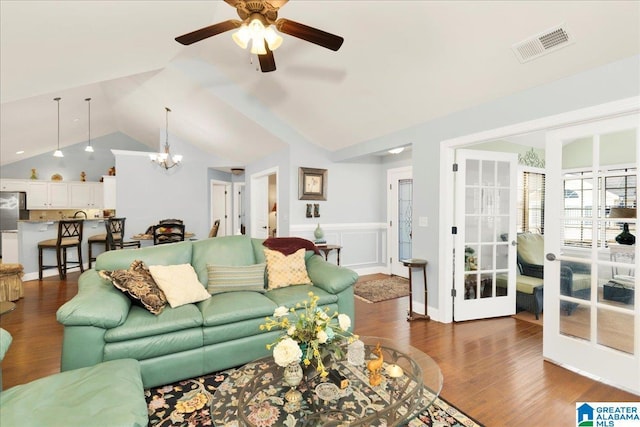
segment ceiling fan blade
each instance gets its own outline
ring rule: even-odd
[[[276,70],[276,66],[274,57],[273,53],[269,48],[265,40],[265,48],[267,53],[263,55],[258,55],[258,57],[262,73],[263,72],[270,72]]]
[[[297,22],[282,18],[276,21],[276,28],[281,32],[321,46],[331,50],[336,51],[340,48],[344,40],[344,38]]]
[[[243,22],[236,20],[228,20],[213,25],[202,28],[175,38],[176,41],[184,45],[189,45],[202,40],[216,35],[239,27]]]

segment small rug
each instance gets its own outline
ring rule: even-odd
[[[399,276],[390,276],[389,278],[366,281],[356,283],[354,290],[355,295],[366,302],[373,303],[403,297],[409,295],[409,280]]]
[[[184,427],[213,426],[212,405],[216,400],[215,394],[217,390],[229,391],[229,387],[233,387],[231,378],[236,369],[225,371],[187,380],[164,386],[145,390],[145,397],[147,402],[149,415],[149,426],[155,427],[176,426]],[[416,419],[410,422],[406,427],[484,427],[443,399],[437,397],[434,403]],[[235,422],[223,424],[227,427],[240,425]],[[265,419],[261,426],[268,427],[276,424],[269,424]],[[233,407],[229,406],[226,410],[233,411]]]

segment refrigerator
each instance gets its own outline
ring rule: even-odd
[[[9,231],[17,232],[18,228],[18,220],[24,220],[29,219],[29,213],[26,207],[26,192],[0,192],[0,232]],[[2,253],[2,241],[0,238],[0,256]]]

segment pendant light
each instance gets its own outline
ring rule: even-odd
[[[183,155],[171,155],[168,137],[168,113],[172,111],[167,107],[165,107],[166,113],[166,138],[163,152],[155,153],[151,153],[150,156],[151,161],[167,170],[174,167],[179,165],[182,160]]]
[[[58,105],[57,108],[57,124],[58,128],[57,137],[57,148],[53,155],[55,157],[60,157],[60,158],[64,157],[64,155],[60,149],[60,102],[61,98],[59,97],[54,98]]]
[[[91,117],[91,98],[86,98],[85,101],[87,101],[88,105],[88,143],[84,150],[87,152],[94,152],[94,149],[91,144],[91,121],[90,123]]]

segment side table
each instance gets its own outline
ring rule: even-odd
[[[328,261],[328,257],[329,253],[333,250],[336,250],[337,254],[337,264],[339,267],[340,263],[340,252],[342,248],[342,246],[338,245],[317,245],[317,247],[320,251],[324,253],[325,257],[325,260]]]
[[[401,259],[400,262],[409,269],[409,280],[410,284],[409,295],[409,308],[407,317],[407,321],[418,320],[430,320],[427,310],[428,306],[428,297],[426,269],[428,263],[425,259],[412,258],[408,259]],[[423,270],[424,284],[424,296],[425,314],[417,313],[413,311],[412,296],[412,268],[419,268]]]

